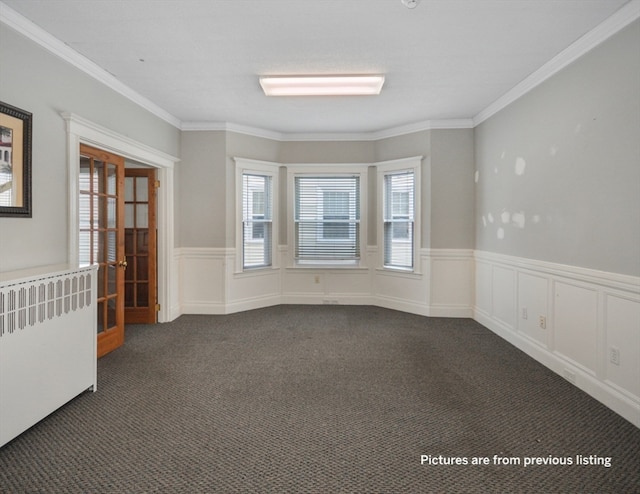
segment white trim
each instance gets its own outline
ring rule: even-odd
[[[432,120],[428,120],[406,125],[398,126],[372,133],[370,140],[379,140],[423,131],[455,129],[472,129],[474,126],[474,120],[470,119],[454,119]]]
[[[496,264],[527,270],[533,271],[547,275],[551,275],[555,276],[621,290],[635,294],[640,295],[640,277],[626,275],[587,268],[513,256],[484,251],[475,250],[473,255],[476,260],[484,261]]]
[[[73,113],[67,112],[63,112],[60,114],[67,123],[67,130],[82,136],[82,142],[91,145],[96,145],[103,149],[116,152],[119,155],[151,166],[165,168],[173,168],[175,163],[179,162],[180,159],[151,147],[107,128],[94,123]]]
[[[331,133],[283,133],[255,127],[241,125],[225,122],[183,122],[180,128],[183,131],[226,131],[283,142],[326,141],[375,141],[391,137],[429,130],[452,129],[472,129],[474,125],[473,119],[451,119],[447,120],[428,120],[377,131],[369,132]]]
[[[473,127],[480,124],[529,92],[576,60],[581,57],[636,20],[640,17],[640,0],[631,0],[611,16],[565,49],[476,115],[473,119]]]
[[[345,266],[344,269],[367,268],[366,249],[366,241],[368,233],[368,168],[373,164],[365,163],[351,163],[341,164],[302,163],[286,165],[287,173],[287,239],[295,246],[295,226],[294,222],[295,210],[295,176],[309,174],[328,175],[353,174],[359,176],[360,214],[360,257],[356,264]],[[322,264],[301,266],[296,264],[294,257],[295,247],[288,250],[288,256],[286,264],[287,268],[303,269],[307,267],[312,267],[322,269],[326,267]]]
[[[452,249],[442,248],[438,249],[426,248],[422,248],[420,251],[422,256],[429,257],[433,259],[446,259],[465,260],[469,260],[473,258],[475,251],[472,249]]]
[[[612,309],[609,305],[609,299],[622,299],[640,305],[640,278],[579,267],[529,259],[489,252],[475,251],[475,301],[473,305],[473,318],[559,375],[568,379],[575,385],[640,428],[640,397],[637,386],[634,391],[624,388],[614,382],[608,355],[609,337],[622,337],[615,327],[607,328],[606,315]],[[578,337],[593,338],[594,348],[588,352],[567,356],[557,338],[560,331],[570,333],[572,339]],[[627,346],[621,348],[627,359],[621,359],[624,367],[613,366],[616,372],[625,371],[628,380],[637,367],[638,349],[634,347],[632,336],[626,335]],[[546,329],[539,329],[538,341],[530,332],[532,326],[527,326],[528,320],[535,319],[531,303],[535,305],[536,297],[545,301],[540,315],[546,315]],[[558,294],[567,287],[574,287],[583,293],[589,294],[590,305],[584,306],[570,299],[565,300]],[[525,275],[530,279],[535,278],[545,280],[534,295],[530,290],[521,293],[520,278]],[[495,271],[512,274],[515,283],[507,285],[495,285]],[[498,312],[514,315],[513,320],[502,320]],[[558,310],[565,315],[562,327],[557,319]],[[566,324],[567,319],[579,321],[574,329]],[[593,329],[590,335],[582,332],[584,323]],[[478,293],[489,293],[480,303]],[[522,314],[523,308],[529,306],[529,313],[526,317]],[[513,305],[505,310],[504,301],[510,301]],[[624,340],[618,340],[618,345],[625,345]],[[479,303],[488,304],[482,308]]]
[[[249,136],[264,138],[279,141],[286,140],[284,134],[278,132],[260,128],[236,124],[228,122],[208,122],[204,121],[200,122],[194,121],[181,122],[180,130],[187,132],[190,131],[219,131],[232,132]]]
[[[161,306],[158,316],[159,322],[167,322],[175,318],[175,298],[177,294],[176,273],[174,266],[174,166],[178,159],[98,125],[71,113],[61,113],[61,117],[66,121],[69,188],[69,241],[68,262],[75,266],[78,262],[78,203],[79,199],[78,182],[79,145],[83,143],[113,152],[121,156],[138,161],[158,169],[158,177],[162,186],[158,189],[158,277],[157,281],[158,293],[158,300]]]
[[[456,119],[426,120],[371,132],[351,133],[285,133],[227,122],[197,122],[180,120],[130,88],[106,71],[76,51],[0,1],[0,21],[113,90],[182,131],[228,131],[280,141],[373,141],[416,132],[439,129],[471,129],[483,122],[621,30],[640,17],[640,0],[631,0],[611,16],[575,42],[528,77],[503,95],[472,118]]]
[[[415,156],[415,157],[379,162],[375,164],[377,171],[377,209],[376,213],[377,223],[377,245],[380,246],[378,257],[376,264],[379,269],[386,271],[390,271],[404,273],[420,274],[422,270],[421,263],[420,240],[421,242],[421,199],[422,195],[421,186],[421,172],[423,156]],[[384,177],[389,174],[402,171],[409,171],[413,172],[414,189],[413,194],[414,199],[413,204],[413,247],[412,251],[413,259],[413,265],[411,269],[405,269],[389,266],[384,266],[384,209],[385,205],[384,194]]]
[[[277,269],[279,265],[279,257],[276,250],[278,244],[279,232],[279,200],[280,196],[279,181],[279,169],[281,165],[279,163],[247,159],[239,157],[233,157],[235,165],[235,178],[236,194],[234,202],[235,216],[235,274],[246,272],[260,270],[268,270]],[[245,173],[251,174],[253,173],[271,177],[272,185],[271,209],[272,213],[271,226],[271,243],[272,247],[271,254],[271,265],[245,269],[243,265],[244,249],[244,243],[242,227],[243,221],[243,206],[242,199],[243,195],[242,186],[242,178]]]
[[[180,128],[180,121],[168,112],[135,91],[102,68],[32,22],[5,4],[0,1],[0,21],[52,53],[116,92],[163,120],[177,128]]]

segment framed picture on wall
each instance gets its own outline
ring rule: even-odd
[[[30,218],[32,214],[31,188],[32,156],[32,114],[0,101],[0,217],[22,217]]]

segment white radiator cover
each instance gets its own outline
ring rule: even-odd
[[[0,446],[5,444],[81,393],[89,389],[96,390],[97,382],[96,343],[96,302],[97,268],[93,266],[78,268],[63,266],[52,266],[17,272],[0,274]]]

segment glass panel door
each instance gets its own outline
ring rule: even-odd
[[[121,192],[124,178],[124,158],[106,152],[81,145],[80,150],[79,179],[79,256],[81,265],[98,264],[97,322],[98,358],[124,344],[124,310],[123,300],[124,274],[127,264],[124,254],[123,200]]]
[[[125,252],[129,265],[125,277],[125,323],[155,323],[157,314],[156,305],[156,281],[157,277],[156,268],[157,263],[156,242],[156,218],[155,203],[156,189],[155,170],[146,168],[126,168],[125,173]]]

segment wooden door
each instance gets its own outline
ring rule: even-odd
[[[125,173],[125,252],[128,264],[125,274],[125,323],[155,323],[157,312],[157,260],[156,195],[157,183],[154,169],[140,168],[126,168]]]
[[[80,150],[79,177],[79,254],[80,264],[98,264],[97,311],[97,357],[101,357],[122,345],[124,341],[124,274],[127,264],[124,254],[124,197],[122,193],[124,184],[124,158],[104,151],[81,145]]]

